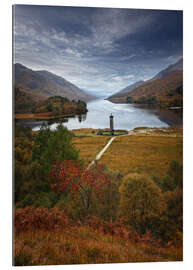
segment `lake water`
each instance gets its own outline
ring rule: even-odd
[[[130,104],[116,104],[106,100],[102,99],[98,99],[87,103],[88,113],[85,115],[68,118],[62,118],[63,123],[68,129],[91,128],[97,129],[98,128],[109,128],[109,117],[112,112],[114,119],[114,129],[123,129],[130,130],[136,127],[142,126],[151,127],[166,127],[170,125],[177,125],[182,124],[182,113],[177,110],[161,110],[153,108],[142,106]],[[43,122],[44,121],[26,120],[20,121],[25,125],[30,127],[34,130],[38,130]],[[51,129],[55,129],[58,123],[54,120],[48,122]]]

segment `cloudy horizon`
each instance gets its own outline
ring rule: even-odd
[[[182,11],[131,9],[99,8],[64,7],[48,6],[14,5],[14,63],[20,63],[34,70],[47,70],[61,76],[79,87],[88,91],[100,94],[105,93],[110,95],[137,81],[149,79],[161,70],[169,65],[174,63],[182,57],[183,51],[183,24],[182,26],[183,15]]]

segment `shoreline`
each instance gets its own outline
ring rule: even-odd
[[[74,117],[79,114],[67,114],[53,115],[49,115],[49,113],[33,113],[35,114],[29,113],[25,114],[25,113],[23,114],[14,114],[14,119],[17,120],[28,119],[28,120],[32,119],[37,120],[43,120],[58,119],[63,118]],[[85,112],[86,113],[81,113],[83,114],[87,113]]]
[[[183,125],[172,125],[174,126],[162,127],[155,127],[139,126],[132,129],[124,130],[131,134],[138,133],[144,133],[158,131],[164,132],[163,133],[168,131],[168,132],[172,131],[173,132],[174,130],[183,131]],[[76,129],[77,128],[71,130],[71,131],[77,133],[81,132],[88,133],[96,133],[102,129],[86,128],[82,128]],[[119,131],[119,130],[120,129],[116,130]],[[100,136],[102,135],[97,135]],[[121,131],[123,131],[122,129]]]
[[[162,105],[154,103],[150,104],[146,103],[139,103],[135,102],[131,103],[131,102],[129,103],[124,100],[118,99],[119,98],[115,99],[110,99],[106,98],[108,99],[104,99],[112,103],[117,104],[130,104],[135,106],[139,105],[157,109],[161,109],[176,110],[183,110],[183,107],[181,106],[174,106]]]

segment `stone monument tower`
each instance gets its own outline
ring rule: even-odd
[[[113,116],[111,112],[110,119],[110,131],[113,136],[114,134],[114,129]]]

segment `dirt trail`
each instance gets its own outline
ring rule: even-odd
[[[115,138],[123,136],[127,136],[131,134],[125,134],[127,135],[122,135],[114,137],[112,137],[104,147],[96,156],[92,162],[88,165],[87,169],[91,169],[90,168],[95,162],[95,161],[99,160],[111,144]]]

